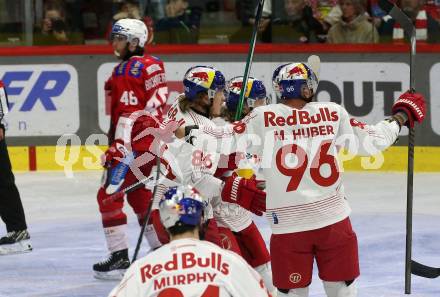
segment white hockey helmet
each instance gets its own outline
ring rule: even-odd
[[[131,43],[135,39],[139,39],[139,46],[143,48],[148,38],[148,31],[147,27],[143,21],[135,19],[119,19],[113,26],[111,34],[112,39],[116,35],[123,36],[127,38],[127,42]]]

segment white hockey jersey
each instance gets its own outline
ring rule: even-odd
[[[238,204],[225,202],[219,199],[213,201],[213,206],[214,216],[216,219],[217,225],[221,227],[226,227],[235,232],[239,232],[243,230],[249,226],[252,222],[252,214],[247,210],[239,206]],[[221,118],[216,118],[211,121],[218,126],[224,126],[229,123]]]
[[[182,140],[176,139],[173,143],[167,144],[168,149],[165,152],[163,157],[170,165],[176,177],[175,182],[194,186],[201,194],[207,203],[205,210],[205,218],[209,219],[213,217],[212,204],[216,200],[220,201],[222,181],[213,176],[217,168],[219,160],[219,155],[215,146],[212,146],[208,143],[204,143],[200,149],[195,149],[194,146]],[[179,105],[179,97],[168,112],[164,121],[164,125],[171,121],[175,121],[184,126],[193,125],[202,125],[208,127],[216,127],[216,125],[208,118],[190,109],[185,112],[182,112]],[[166,183],[159,185],[154,202],[153,208],[158,209],[159,199],[170,185]]]
[[[351,210],[345,197],[340,168],[336,159],[339,148],[344,147],[352,154],[367,156],[374,155],[390,146],[396,141],[400,127],[395,121],[382,121],[375,125],[367,125],[350,118],[346,110],[340,105],[329,102],[313,102],[307,104],[301,109],[295,109],[283,104],[273,104],[256,108],[243,120],[224,127],[213,128],[206,126],[191,133],[198,137],[209,135],[214,138],[232,140],[231,151],[247,151],[261,156],[263,173],[266,180],[267,204],[267,215],[274,234],[297,232],[321,228],[340,221],[348,216]],[[222,145],[223,153],[228,146]]]
[[[134,297],[138,296],[147,297],[239,297],[270,297],[259,274],[255,271],[240,257],[234,253],[222,249],[211,243],[194,239],[179,239],[167,244],[133,263],[127,271],[121,283],[112,290],[109,297]]]

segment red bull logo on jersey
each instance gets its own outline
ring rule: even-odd
[[[264,112],[264,117],[265,127],[274,126],[293,126],[298,125],[317,124],[323,122],[334,122],[339,120],[339,117],[336,111],[331,111],[326,107],[324,108],[319,108],[319,112],[311,115],[308,111],[302,110],[292,110],[292,114],[286,117],[281,116],[277,116],[275,113],[270,111]]]
[[[144,283],[148,280],[153,278],[158,275],[162,273],[169,273],[174,271],[180,273],[181,273],[186,269],[198,269],[202,270],[205,268],[212,270],[213,269],[227,276],[230,273],[229,268],[229,264],[224,262],[222,255],[217,253],[213,252],[208,257],[204,257],[198,256],[192,252],[187,252],[181,254],[173,253],[170,261],[154,264],[147,264],[141,267],[140,271],[141,275],[142,283]]]

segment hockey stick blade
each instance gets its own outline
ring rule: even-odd
[[[424,265],[417,262],[413,260],[411,260],[411,273],[418,276],[428,278],[436,278],[440,276],[440,268],[437,268]]]
[[[124,195],[132,192],[143,187],[147,188],[148,189],[153,189],[157,182],[162,182],[163,178],[159,179],[156,183],[156,178],[152,175],[150,176],[145,178],[113,194],[107,198],[103,200],[103,204],[107,204],[113,201],[123,197]]]
[[[312,55],[308,57],[308,59],[307,63],[311,68],[319,80],[320,74],[320,63],[321,65],[320,57],[316,55]]]
[[[412,22],[409,17],[404,14],[396,5],[387,0],[379,0],[379,5],[382,10],[383,10],[399,23],[400,25],[406,33],[410,36],[414,33],[415,33],[415,28]]]

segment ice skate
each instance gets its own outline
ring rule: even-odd
[[[4,255],[20,253],[28,252],[32,251],[32,247],[30,241],[30,236],[27,230],[22,230],[18,231],[12,231],[7,233],[4,237],[0,238],[0,255]]]
[[[95,273],[94,277],[98,279],[111,280],[119,280],[123,277],[126,270],[130,267],[130,262],[128,256],[128,248],[123,250],[117,251],[110,254],[110,255],[107,259],[97,263],[93,265],[93,269]]]

